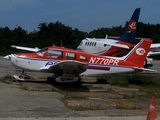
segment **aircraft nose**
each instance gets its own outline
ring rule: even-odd
[[[11,55],[6,55],[4,58],[8,60],[11,60]]]

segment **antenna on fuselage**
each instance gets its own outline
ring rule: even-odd
[[[109,38],[108,37],[108,34],[107,33],[105,39]]]

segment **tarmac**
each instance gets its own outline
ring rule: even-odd
[[[148,117],[146,116],[107,116],[87,117],[81,116],[74,111],[64,106],[64,104],[59,99],[63,96],[62,95],[56,92],[49,92],[27,91],[19,88],[21,87],[13,84],[8,84],[0,82],[0,120],[83,120],[133,120],[144,120]],[[0,58],[0,76],[2,77],[6,75],[13,75],[14,73],[13,67],[9,61],[7,61],[1,57]],[[156,69],[159,73],[160,69],[160,61],[154,61],[154,64],[153,69]],[[49,74],[42,73],[42,74],[37,73],[33,73],[34,76],[42,76],[42,77]],[[157,117],[160,118],[160,116]]]
[[[148,118],[145,116],[131,116],[117,117],[105,117],[101,116],[103,117],[73,117],[61,118],[57,117],[59,118],[55,117],[46,117],[42,118],[41,116],[41,118],[35,117],[36,118],[31,117],[27,118],[9,118],[11,117],[5,118],[0,118],[0,120],[145,120]]]

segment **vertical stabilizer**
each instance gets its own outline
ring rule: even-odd
[[[140,12],[140,8],[136,8],[130,20],[126,26],[125,30],[122,36],[121,37],[116,39],[117,40],[119,40],[125,42],[132,43],[133,44],[135,40],[136,36],[137,26]]]
[[[152,40],[150,39],[142,39],[129,53],[125,56],[124,61],[131,62],[131,63],[136,65],[136,67],[143,67],[144,62],[147,56],[148,52],[150,48],[150,46],[152,42]]]

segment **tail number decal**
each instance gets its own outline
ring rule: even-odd
[[[94,64],[100,64],[109,65],[113,65],[118,66],[119,60],[106,58],[93,57],[92,56],[89,62],[89,63]]]

